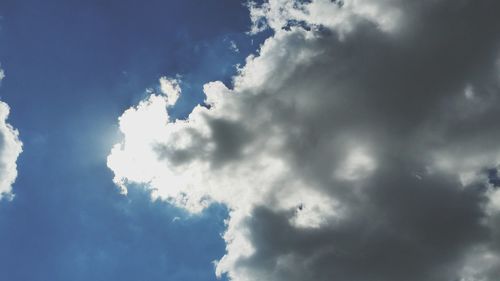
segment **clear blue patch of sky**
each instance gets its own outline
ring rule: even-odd
[[[128,196],[121,196],[111,181],[113,174],[106,168],[105,159],[113,143],[118,142],[117,119],[123,111],[145,97],[145,88],[157,87],[158,77],[181,75],[183,95],[173,114],[178,118],[185,118],[194,105],[203,102],[202,84],[219,79],[229,85],[237,63],[241,65],[248,54],[256,51],[266,34],[250,37],[245,34],[251,24],[243,2],[231,0],[147,0],[26,1],[2,0],[0,4],[0,61],[7,75],[0,87],[0,97],[12,107],[10,121],[19,131],[25,148],[18,162],[19,176],[14,186],[15,199],[11,202],[0,201],[0,280],[19,281],[56,280],[138,280],[197,280],[215,280],[212,261],[224,255],[224,244],[220,236],[224,230],[223,219],[228,215],[224,206],[214,205],[200,216],[189,216],[181,210],[162,202],[151,202],[148,192],[141,188],[131,188]],[[231,40],[237,44],[239,53],[230,49]]]

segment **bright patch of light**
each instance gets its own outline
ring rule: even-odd
[[[376,162],[372,157],[364,148],[359,147],[351,150],[348,154],[343,164],[339,169],[335,171],[335,176],[338,178],[351,181],[358,180],[365,178],[371,174],[375,170],[376,166]]]

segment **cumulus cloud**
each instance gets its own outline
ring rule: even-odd
[[[270,27],[275,34],[264,42],[257,55],[250,56],[234,78],[234,87],[229,88],[219,81],[205,84],[206,104],[197,106],[186,120],[170,120],[168,112],[169,99],[163,95],[153,95],[125,112],[119,119],[123,141],[115,145],[108,157],[108,165],[115,174],[115,182],[125,190],[128,183],[141,183],[151,189],[153,198],[169,201],[194,213],[199,212],[214,202],[225,204],[230,211],[225,234],[226,255],[217,262],[216,273],[238,281],[325,280],[416,281],[427,280],[494,281],[500,272],[500,195],[496,170],[500,164],[500,127],[496,125],[500,88],[499,55],[500,1],[439,0],[412,1],[394,0],[308,1],[271,0],[263,4],[250,4],[250,15],[253,22],[252,33]]]
[[[17,176],[17,167],[16,162],[19,155],[22,151],[22,144],[18,137],[19,132],[6,122],[11,108],[4,102],[0,101],[0,198],[12,198],[13,194],[11,192],[13,184]],[[0,69],[0,82],[5,76],[4,71]]]

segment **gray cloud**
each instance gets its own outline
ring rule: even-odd
[[[496,169],[500,163],[500,127],[496,125],[499,84],[500,3],[496,1],[344,1],[343,5],[324,0],[309,1],[273,0],[260,6],[251,5],[252,18],[261,28],[264,21],[276,33],[264,43],[258,56],[251,56],[235,78],[235,88],[227,89],[220,81],[204,86],[210,108],[197,106],[187,121],[168,122],[165,100],[155,96],[124,114],[119,122],[126,138],[112,150],[107,164],[115,173],[117,183],[135,182],[146,183],[154,190],[153,195],[197,213],[211,202],[222,202],[232,210],[226,234],[227,253],[217,264],[217,274],[226,273],[233,280],[309,280],[386,281],[407,280],[494,281],[500,270],[500,191],[489,182],[487,169]],[[142,124],[153,129],[139,129],[129,124]]]

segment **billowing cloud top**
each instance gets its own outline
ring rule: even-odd
[[[22,144],[18,137],[19,132],[6,122],[10,111],[9,106],[4,102],[0,101],[0,199],[5,198],[12,198],[13,194],[11,192],[13,184],[17,176],[17,167],[16,162],[19,155],[22,151]],[[0,82],[5,76],[4,71],[0,68]]]
[[[167,108],[173,100],[165,95],[152,95],[135,107],[129,109],[119,118],[124,140],[115,146],[108,158],[108,166],[115,172],[115,182],[126,190],[127,183],[140,183],[150,187],[154,198],[170,201],[192,212],[199,212],[215,201],[227,205],[230,211],[225,239],[227,254],[217,263],[216,272],[238,281],[325,280],[416,281],[427,280],[495,281],[500,274],[500,194],[496,170],[500,163],[500,127],[496,124],[500,94],[499,67],[500,1],[437,0],[412,1],[392,0],[311,1],[271,0],[261,5],[251,4],[252,33],[270,27],[275,34],[265,41],[257,55],[248,57],[245,65],[234,79],[234,87],[230,89],[220,82],[207,83],[204,88],[207,106],[197,106],[186,120],[170,120]]]

